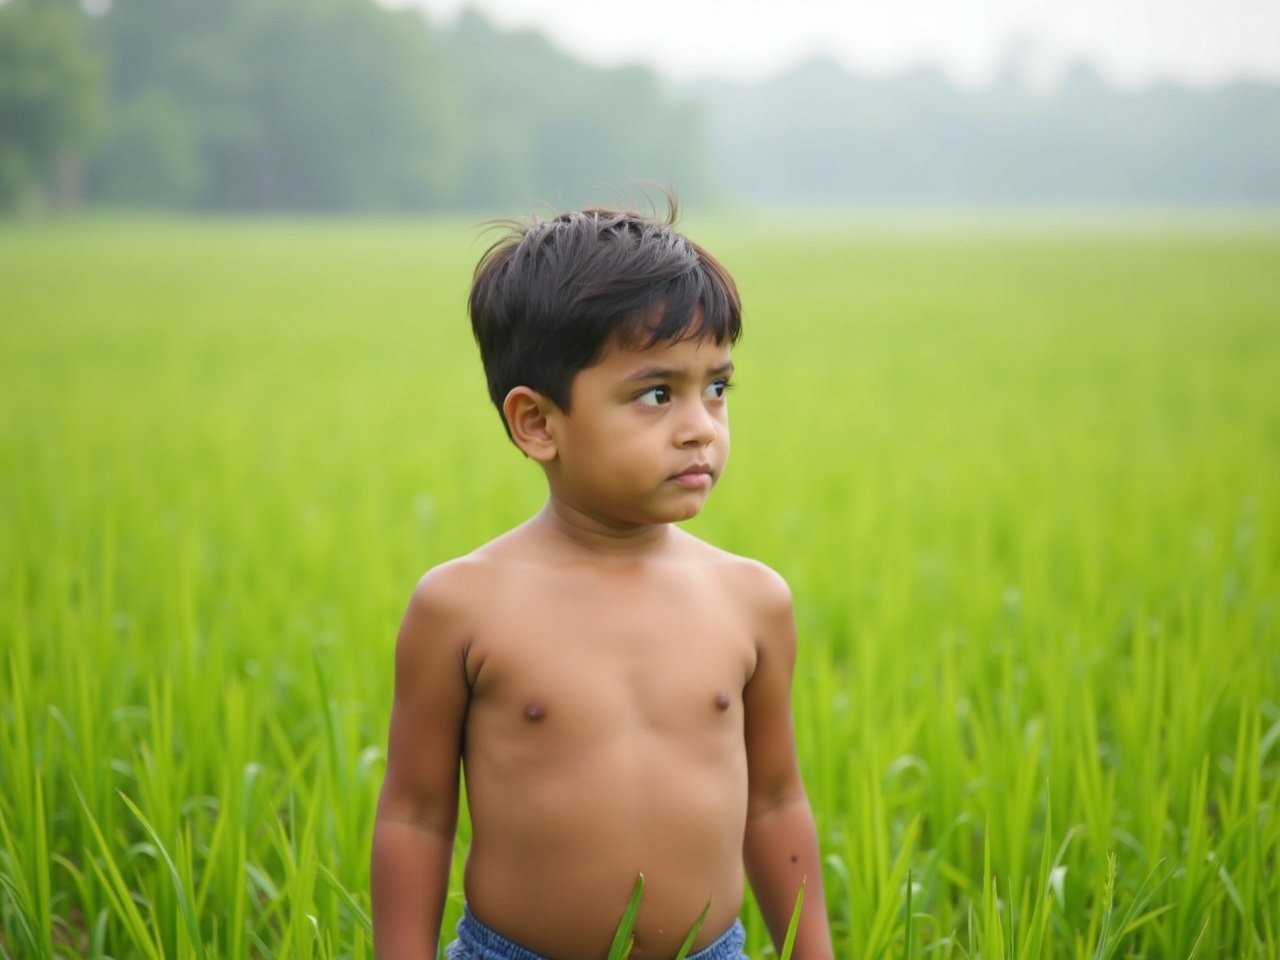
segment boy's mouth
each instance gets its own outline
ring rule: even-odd
[[[704,463],[699,463],[690,466],[669,479],[681,485],[698,488],[705,488],[710,486],[713,480],[711,465]]]

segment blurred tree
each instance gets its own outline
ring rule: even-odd
[[[101,20],[98,39],[111,66],[113,124],[92,172],[96,196],[110,203],[201,206],[211,208],[329,209],[420,208],[441,200],[462,161],[445,129],[441,92],[447,88],[437,69],[426,22],[416,12],[391,12],[363,0],[133,0],[115,5]]]
[[[0,209],[28,206],[71,208],[79,197],[81,168],[100,110],[101,65],[86,43],[86,16],[74,0],[11,0],[0,5]]]
[[[1272,202],[1280,201],[1280,86],[1241,82],[1210,90],[1161,84],[1139,92],[1115,91],[1089,64],[1077,63],[1066,69],[1056,89],[1028,89],[1026,55],[1016,51],[1011,64],[990,89],[961,92],[936,71],[917,70],[880,80],[851,74],[831,61],[816,60],[759,84],[703,83],[689,88],[706,100],[715,160],[730,190],[749,199],[800,203],[863,202],[1065,203]]]
[[[199,204],[207,195],[214,144],[247,138],[255,120],[248,100],[243,58],[237,48],[237,0],[129,0],[112,4],[104,15],[95,20],[94,38],[108,67],[110,121],[102,144],[89,170],[90,190],[95,199],[115,205],[175,206]]]
[[[630,182],[652,181],[673,186],[683,198],[706,197],[713,188],[706,161],[705,127],[700,107],[691,101],[681,101],[662,88],[652,70],[637,66],[604,70],[588,66],[561,53],[536,31],[500,32],[475,11],[463,11],[455,25],[440,37],[460,119],[457,126],[468,160],[455,200],[462,206],[505,209],[545,201],[557,206],[619,201],[616,191]]]
[[[227,151],[212,185],[211,201],[220,206],[307,209],[421,209],[441,201],[458,175],[462,158],[446,125],[448,80],[438,65],[426,23],[418,12],[384,10],[365,0],[257,0],[245,20],[247,35],[243,50],[257,123],[249,140]]]
[[[616,191],[630,181],[670,183],[685,197],[706,195],[710,188],[701,108],[671,96],[645,67],[597,70],[560,53],[537,33],[497,31],[477,13],[465,12],[449,30],[434,30],[417,10],[390,10],[369,0],[121,0],[94,4],[100,15],[86,18],[72,0],[39,0],[41,9],[59,9],[81,33],[91,23],[92,48],[69,44],[69,49],[104,61],[109,119],[87,171],[90,198],[105,205],[219,209],[408,210],[448,207],[509,209],[543,200],[556,204],[619,200]],[[38,0],[12,0],[6,15],[22,9],[25,23]],[[33,107],[33,130],[48,118],[45,106]],[[26,168],[10,159],[14,180]],[[66,96],[65,81],[48,82]]]

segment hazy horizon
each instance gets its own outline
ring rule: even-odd
[[[887,76],[922,67],[937,67],[959,86],[977,89],[991,84],[1012,59],[1031,85],[1051,87],[1066,67],[1082,61],[1091,62],[1111,85],[1136,90],[1165,80],[1207,88],[1246,78],[1280,83],[1280,2],[1269,0],[1123,0],[1113,3],[1064,3],[1048,0],[903,0],[847,6],[819,0],[791,0],[780,18],[776,4],[745,0],[727,17],[722,5],[696,0],[649,0],[643,17],[624,16],[617,7],[592,0],[378,0],[388,7],[419,6],[435,23],[448,23],[469,6],[504,28],[537,28],[568,53],[597,65],[645,64],[670,80],[718,79],[752,81],[768,79],[816,57],[827,57],[853,72]]]

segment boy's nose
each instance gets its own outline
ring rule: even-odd
[[[702,403],[690,405],[690,409],[682,421],[680,430],[678,434],[678,441],[681,446],[706,446],[712,443],[717,437],[719,427],[710,411]]]

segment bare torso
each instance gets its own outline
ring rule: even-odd
[[[708,900],[712,906],[694,948],[699,949],[729,927],[740,908],[744,884],[742,843],[747,807],[747,766],[743,732],[743,690],[757,663],[755,628],[742,585],[743,561],[673,530],[669,548],[651,559],[610,562],[549,558],[519,531],[464,559],[484,593],[469,597],[461,660],[469,690],[462,756],[473,833],[465,880],[467,901],[477,917],[509,938],[556,960],[597,960],[605,954],[638,872],[645,876],[633,958],[673,957]]]

